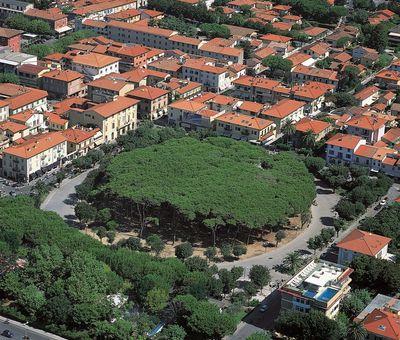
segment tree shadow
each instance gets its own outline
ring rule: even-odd
[[[320,218],[321,223],[325,226],[330,226],[332,227],[334,225],[333,222],[334,221],[332,217],[324,216]]]
[[[71,194],[62,202],[64,203],[68,205],[69,205],[73,206],[77,204],[78,200],[77,195],[75,194]]]
[[[319,188],[316,190],[317,194],[321,195],[325,195],[332,194],[333,191],[330,189],[323,189]]]

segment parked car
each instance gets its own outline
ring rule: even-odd
[[[262,304],[259,310],[262,314],[263,313],[268,310],[269,306],[266,304]]]
[[[0,334],[3,336],[7,338],[13,338],[14,334],[14,333],[7,329],[5,330]]]

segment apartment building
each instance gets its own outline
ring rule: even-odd
[[[69,113],[69,119],[71,126],[73,126],[78,124],[89,127],[99,127],[103,137],[104,143],[109,143],[113,141],[118,137],[125,134],[130,130],[136,129],[137,125],[137,109],[139,101],[131,98],[123,97],[119,97],[114,101],[95,105],[86,110],[76,109],[71,109]]]
[[[45,91],[36,89],[14,84],[8,83],[2,83],[0,86],[0,99],[8,103],[9,107],[9,115],[11,115],[31,109],[39,111],[47,111],[47,97],[48,93]]]
[[[303,146],[303,138],[306,134],[311,132],[315,138],[315,142],[322,140],[329,132],[333,130],[333,128],[331,124],[327,122],[312,119],[308,117],[304,117],[295,124],[296,133],[294,137],[299,146]]]
[[[182,78],[186,79],[203,84],[203,90],[218,93],[222,91],[226,90],[232,86],[232,80],[230,76],[226,67],[215,66],[215,64],[206,63],[202,60],[191,60],[193,59],[185,61],[187,62],[182,66]]]
[[[220,136],[230,137],[237,140],[241,140],[256,143],[267,143],[275,139],[276,131],[276,126],[273,121],[256,117],[253,117],[237,113],[229,112],[231,113],[225,113],[217,117],[215,120],[216,133]]]
[[[21,39],[21,35],[24,31],[7,28],[0,28],[0,46],[5,46],[9,48],[12,52],[20,52]]]
[[[0,3],[0,12],[1,14],[6,16],[18,14],[23,14],[27,11],[34,8],[34,5],[30,3],[24,1],[12,0],[1,0]]]
[[[23,64],[17,68],[17,75],[22,85],[34,88],[41,88],[41,77],[46,73],[50,71],[51,70],[46,67],[45,67],[37,65],[27,64]]]
[[[202,83],[193,82],[189,80],[184,80],[177,78],[171,78],[166,81],[158,83],[158,87],[160,87],[168,91],[169,91],[169,101],[171,102],[176,100],[187,99],[192,99],[197,97],[201,94],[202,90]]]
[[[26,125],[29,129],[30,134],[36,134],[40,132],[42,132],[46,130],[46,126],[43,114],[33,110],[26,110],[26,111],[14,114],[9,117],[9,120],[16,123]]]
[[[243,64],[244,58],[244,50],[241,48],[237,48],[214,45],[211,41],[207,43],[203,44],[198,48],[198,54],[202,56],[234,63]]]
[[[178,32],[166,29],[142,25],[135,23],[129,23],[117,21],[110,21],[107,25],[107,37],[114,40],[126,43],[130,43],[141,44],[150,47],[163,49],[165,50],[169,48],[170,44],[169,38],[174,35],[178,34]]]
[[[99,133],[101,136],[100,128],[90,129],[84,129],[72,128],[62,131],[62,135],[66,138],[67,144],[67,153],[69,158],[74,158],[86,155],[88,151],[92,149],[97,145],[96,143]]]
[[[359,136],[367,140],[368,143],[373,144],[377,142],[381,139],[385,132],[385,125],[387,122],[385,119],[371,116],[360,115],[362,116],[357,116],[353,118],[346,122],[347,128],[347,133],[354,135]]]
[[[143,67],[147,64],[147,56],[149,49],[143,46],[137,45],[133,46],[124,46],[122,47],[110,46],[107,50],[106,54],[115,57],[119,58],[119,68],[120,72],[125,72],[130,70],[134,68]]]
[[[369,106],[379,99],[379,88],[375,86],[370,86],[363,89],[356,93],[355,92],[354,98],[356,99],[358,107],[359,106]]]
[[[335,86],[318,82],[310,81],[292,87],[290,92],[291,96],[294,100],[302,101],[306,103],[305,108],[305,113],[308,115],[314,115],[318,113],[324,106],[326,96],[334,91]]]
[[[98,3],[93,3],[89,5],[75,8],[72,13],[76,19],[81,18],[103,21],[105,17],[124,11],[132,9],[136,9],[136,1],[126,0],[112,0],[110,1],[106,1]]]
[[[133,23],[139,21],[141,18],[141,12],[138,10],[134,8],[126,10],[124,10],[116,13],[110,14],[105,17],[105,20],[109,21],[113,20],[126,22],[129,23]]]
[[[55,113],[51,112],[45,112],[44,114],[45,124],[47,127],[49,131],[62,131],[67,129],[68,127],[69,122],[68,120],[63,118],[59,115]]]
[[[337,243],[337,247],[339,250],[338,259],[338,263],[342,265],[349,265],[356,256],[363,255],[370,256],[374,257],[378,259],[388,259],[394,256],[388,252],[388,246],[391,241],[390,238],[368,232],[357,229],[355,229],[343,239]]]
[[[29,135],[30,134],[29,129],[29,127],[24,124],[22,124],[10,121],[2,121],[4,122],[0,122],[0,135],[1,135],[7,139],[6,144],[7,145],[4,145],[4,141],[3,139],[2,148],[0,149],[4,149],[4,146],[7,147],[12,143],[16,141]]]
[[[138,113],[141,119],[147,119],[154,120],[160,118],[167,113],[168,103],[168,91],[164,90],[164,89],[147,86],[141,86],[125,94],[129,97],[139,100],[138,107]]]
[[[326,143],[326,160],[328,164],[339,164],[348,165],[352,164],[355,160],[355,150],[358,149],[361,145],[365,145],[366,141],[362,137],[348,134],[339,133],[329,139]]]
[[[168,124],[172,126],[182,126],[183,123],[189,124],[197,119],[201,121],[201,116],[199,113],[204,110],[207,110],[208,108],[206,104],[193,101],[179,100],[168,105]]]
[[[78,72],[70,70],[54,70],[43,74],[42,79],[42,89],[48,91],[49,97],[58,99],[63,98],[68,98],[73,96],[82,97],[86,95],[86,85],[83,83],[84,75]]]
[[[68,16],[62,13],[61,9],[57,8],[58,7],[55,7],[44,10],[33,8],[28,10],[23,14],[27,17],[33,20],[38,19],[47,22],[52,30],[58,35],[65,35],[67,32],[72,31],[72,27],[68,26]]]
[[[113,101],[119,96],[124,96],[130,91],[134,89],[134,85],[123,80],[121,80],[109,75],[98,79],[91,82],[87,84],[88,89],[88,93],[87,98],[96,103],[101,103],[106,102]]]
[[[304,114],[305,102],[298,101],[289,99],[283,99],[268,109],[264,111],[260,114],[260,117],[271,120],[275,123],[278,133],[281,132],[282,128],[287,124],[291,124],[297,122],[306,116]]]
[[[400,88],[400,71],[388,70],[383,69],[385,70],[382,70],[376,74],[375,79],[378,83],[381,88],[388,89],[396,89]]]
[[[87,53],[85,54],[79,54],[72,57],[71,64],[72,71],[76,71],[84,75],[86,80],[91,81],[107,75],[111,73],[119,73],[119,63],[120,59],[115,57],[110,56],[96,53]]]
[[[27,139],[21,143],[7,148],[3,150],[2,172],[3,176],[18,181],[23,181],[28,182],[33,179],[40,176],[45,172],[60,165],[67,156],[67,143],[65,137],[59,132],[50,132],[48,133],[40,134]]]
[[[293,310],[306,313],[313,309],[323,312],[329,318],[334,319],[339,311],[340,304],[343,299],[350,291],[350,284],[351,280],[350,275],[354,269],[330,262],[321,260],[313,260],[304,267],[297,273],[279,289],[281,296],[281,310]]]
[[[200,39],[188,37],[181,35],[177,34],[172,36],[168,39],[170,44],[169,47],[171,49],[177,49],[185,53],[192,54],[198,54],[199,49],[205,42],[200,40]]]
[[[325,69],[321,69],[299,65],[293,69],[291,73],[292,75],[292,81],[299,82],[314,81],[333,85],[337,87],[339,81],[337,72]]]
[[[275,101],[275,94],[274,89],[280,85],[280,82],[275,80],[265,78],[261,78],[248,76],[243,76],[233,81],[234,88],[233,92],[235,96],[244,100],[257,102],[262,103],[271,103]]]
[[[7,120],[9,116],[9,103],[6,102],[2,100],[0,100],[0,122],[2,122]]]
[[[400,302],[399,298],[378,294],[364,309],[354,320],[356,322],[362,324],[367,333],[367,340],[400,340]]]

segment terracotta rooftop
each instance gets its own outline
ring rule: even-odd
[[[319,98],[324,95],[328,92],[333,90],[334,86],[329,84],[325,84],[320,82],[316,82],[310,81],[308,82],[301,84],[303,85],[294,86],[291,90],[295,97],[296,96],[313,100]]]
[[[399,340],[400,338],[400,315],[396,314],[390,311],[386,311],[382,309],[375,309],[363,320],[363,324],[368,333],[371,333],[382,339]]]
[[[142,99],[153,100],[160,97],[168,94],[168,91],[162,89],[149,86],[141,86],[127,93],[127,96],[129,96]]]
[[[98,68],[102,68],[114,63],[115,63],[121,60],[120,59],[115,57],[110,56],[96,53],[89,53],[85,54],[79,55],[73,57],[73,62],[77,64],[93,67]]]
[[[94,111],[96,112],[103,117],[106,118],[110,117],[139,103],[139,101],[135,99],[124,97],[119,96],[117,99],[111,102],[108,102],[96,105],[88,109],[87,111]]]
[[[93,137],[99,130],[98,128],[90,130],[76,129],[69,129],[62,131],[63,136],[64,136],[69,143],[80,143],[84,141]]]
[[[246,115],[235,113],[226,113],[216,118],[216,120],[222,122],[240,126],[254,129],[259,130],[260,130],[264,129],[273,124],[273,122],[269,120],[255,117],[251,117]]]
[[[379,93],[379,88],[375,86],[369,86],[361,90],[354,95],[354,98],[360,101],[364,100],[378,93]]]
[[[346,249],[355,252],[362,254],[373,256],[377,255],[391,240],[390,238],[374,234],[364,231],[357,229],[355,229],[341,241],[337,245],[338,248]]]
[[[68,70],[55,70],[48,72],[43,75],[43,78],[49,78],[65,82],[69,82],[85,77],[81,73],[66,69]]]
[[[0,122],[0,130],[8,130],[12,132],[12,133],[16,133],[30,128],[27,125],[9,121],[2,121],[4,122]]]
[[[379,129],[385,125],[387,121],[383,119],[370,116],[366,116],[362,115],[363,116],[358,116],[353,118],[347,122],[347,125],[350,126],[367,130],[373,131]]]
[[[349,149],[355,149],[363,139],[361,137],[353,135],[347,134],[338,133],[329,139],[326,143],[326,144]]]
[[[0,86],[0,96],[3,97],[3,101],[9,103],[10,109],[13,110],[24,106],[39,100],[47,97],[48,93],[45,91],[19,85],[7,83],[2,83]]]
[[[315,134],[319,134],[327,129],[331,126],[331,124],[327,122],[316,120],[306,117],[298,121],[295,125],[296,131],[303,132],[301,133],[306,133],[310,131]]]
[[[0,30],[0,37],[9,38],[11,38],[18,35],[22,34],[25,31],[13,29],[1,27]]]
[[[193,112],[197,112],[201,110],[206,108],[208,106],[205,104],[193,101],[185,100],[181,100],[179,101],[174,102],[170,104],[169,103],[169,107],[181,110]]]
[[[106,76],[104,77],[103,77],[87,83],[87,86],[95,87],[109,90],[114,91],[119,91],[125,86],[128,84],[126,81],[115,78],[111,76]]]
[[[65,137],[59,132],[50,132],[48,133],[40,134],[33,137],[25,141],[18,145],[9,147],[3,150],[3,153],[13,155],[21,158],[28,159],[41,153],[66,141]]]
[[[282,119],[288,116],[305,105],[305,102],[288,99],[283,99],[274,105],[270,108],[264,111],[263,111],[262,115],[264,115]]]

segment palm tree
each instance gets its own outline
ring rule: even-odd
[[[348,328],[346,339],[351,340],[365,340],[366,336],[367,336],[367,332],[364,327],[362,323],[360,323],[352,322]]]
[[[306,148],[311,149],[315,146],[316,142],[316,137],[312,130],[308,130],[304,135],[302,138],[302,142]]]
[[[292,120],[289,120],[286,124],[282,129],[282,132],[285,136],[285,138],[286,141],[287,143],[296,132],[296,130]]]
[[[302,265],[303,261],[299,253],[300,252],[295,251],[290,253],[284,258],[283,262],[290,272],[291,273],[295,273],[301,265]]]

